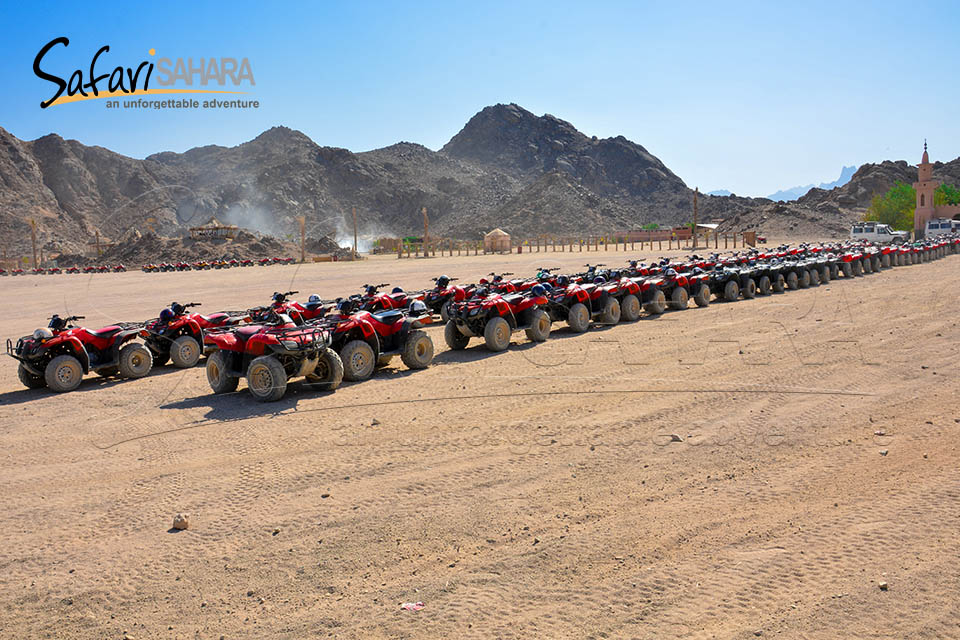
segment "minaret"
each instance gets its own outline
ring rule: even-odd
[[[926,139],[924,145],[924,150],[921,161],[918,167],[918,181],[913,184],[917,198],[914,219],[916,237],[922,237],[924,230],[927,221],[935,217],[934,198],[934,193],[940,182],[933,179],[933,166],[929,161]]]

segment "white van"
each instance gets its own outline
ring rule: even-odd
[[[895,231],[889,225],[875,222],[858,222],[851,227],[850,240],[861,240],[868,241],[880,244],[899,243],[906,241],[909,237],[908,231]]]
[[[925,237],[934,236],[941,234],[950,233],[960,227],[960,220],[954,220],[947,218],[938,218],[934,219],[931,219],[926,222],[925,233]]]

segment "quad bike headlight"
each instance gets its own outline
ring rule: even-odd
[[[474,316],[478,314],[480,310],[480,307],[476,307],[471,310],[470,310],[468,315],[470,316]]]
[[[298,346],[298,342],[291,340],[281,341],[282,346],[289,350],[296,350]]]

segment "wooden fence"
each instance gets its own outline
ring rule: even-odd
[[[441,240],[416,243],[402,243],[397,245],[396,253],[398,258],[475,255],[486,254],[561,252],[601,252],[613,250],[632,251],[656,250],[693,249],[693,238],[689,235],[685,237],[667,237],[660,239],[638,240],[616,235],[598,236],[573,237],[545,236],[523,240],[509,251],[485,251],[482,241]],[[755,232],[697,234],[697,249],[733,249],[755,246]]]

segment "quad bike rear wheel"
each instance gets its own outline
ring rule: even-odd
[[[441,320],[445,323],[450,320],[449,308],[452,302],[448,301],[441,306],[440,312]]]
[[[823,265],[821,269],[820,278],[822,283],[830,283],[832,275],[830,265]]]
[[[339,355],[332,349],[329,348],[322,351],[319,358],[313,373],[306,376],[306,385],[311,389],[323,391],[333,391],[339,387],[344,377],[344,365],[342,360]]]
[[[782,293],[785,291],[786,283],[785,278],[782,273],[778,273],[773,283],[772,287],[773,293]]]
[[[59,393],[71,391],[78,387],[83,377],[83,369],[79,360],[71,355],[61,355],[52,359],[45,369],[44,379],[48,388]]]
[[[852,263],[853,272],[854,276],[863,276],[862,260],[853,260]]]
[[[810,287],[811,279],[809,270],[803,269],[799,277],[799,287],[804,289]]]
[[[637,297],[632,294],[627,294],[620,303],[621,309],[621,320],[627,322],[631,322],[635,321],[639,318],[641,309],[640,303]]]
[[[279,400],[285,394],[287,386],[287,376],[282,364],[273,356],[268,355],[258,357],[251,361],[247,371],[247,382],[248,390],[255,399],[261,402],[270,402]]]
[[[141,378],[147,375],[151,370],[153,363],[152,353],[143,345],[139,343],[131,343],[121,348],[119,356],[119,372],[122,377],[127,378]]]
[[[694,296],[694,302],[699,307],[705,307],[709,306],[710,302],[711,293],[708,285],[704,284],[701,284],[699,289]]]
[[[550,334],[551,324],[549,315],[542,309],[535,309],[531,315],[531,324],[530,328],[526,329],[525,333],[528,339],[535,342],[543,342],[547,340]]]
[[[208,358],[206,364],[206,373],[208,382],[214,394],[218,394],[236,391],[240,378],[228,375],[228,363],[227,356],[223,351],[217,350],[212,353]]]
[[[170,355],[174,365],[180,368],[190,368],[196,365],[200,358],[202,351],[200,346],[196,339],[190,336],[181,336],[174,340],[171,346]]]
[[[606,302],[600,320],[603,324],[614,325],[619,322],[621,314],[620,302],[615,298],[609,297]]]
[[[799,288],[799,279],[797,273],[792,271],[787,274],[786,279],[786,283],[787,287],[791,290],[795,290]]]
[[[341,349],[340,356],[343,362],[344,372],[344,379],[351,381],[360,381],[369,378],[374,371],[376,359],[373,349],[367,342],[360,340],[352,340]]]
[[[643,304],[644,311],[651,315],[660,315],[666,310],[666,298],[664,292],[658,289],[653,293],[648,301]]]
[[[24,386],[30,389],[39,389],[47,386],[44,376],[41,376],[31,373],[21,362],[18,367],[18,378]]]
[[[669,305],[672,310],[684,310],[688,308],[689,295],[687,291],[684,287],[677,286],[672,293]]]
[[[451,320],[446,323],[444,330],[444,334],[445,342],[451,350],[462,350],[466,348],[469,342],[469,337],[464,335],[459,329],[454,321]]]
[[[570,329],[577,333],[582,333],[588,330],[590,317],[589,311],[584,304],[579,302],[572,305],[568,312],[567,323]]]
[[[815,268],[808,271],[810,280],[810,286],[814,287],[819,286],[820,282],[820,270]]]
[[[831,279],[838,279],[840,272],[840,265],[836,263],[830,264]]]
[[[881,260],[881,266],[884,268],[890,268],[891,266],[890,254],[883,254]]]
[[[757,286],[757,293],[761,295],[768,295],[771,291],[772,284],[768,275],[762,275]]]
[[[739,284],[735,280],[731,280],[726,283],[724,290],[724,300],[728,302],[733,302],[738,298],[740,290]]]
[[[842,265],[842,272],[845,278],[851,278],[853,275],[853,268],[851,262],[844,262]]]
[[[509,346],[511,333],[510,327],[508,323],[504,318],[498,316],[490,319],[487,323],[484,330],[484,337],[487,348],[491,351],[497,352],[506,350]]]
[[[869,274],[873,272],[872,263],[872,259],[868,257],[864,257],[862,261],[862,268],[864,274]]]
[[[401,354],[401,359],[406,366],[411,369],[426,369],[431,363],[434,356],[434,347],[433,342],[429,335],[423,330],[415,330],[410,333],[405,341],[403,350]]]
[[[757,286],[755,281],[751,277],[742,289],[742,294],[745,299],[752,299],[756,297],[757,291]]]

